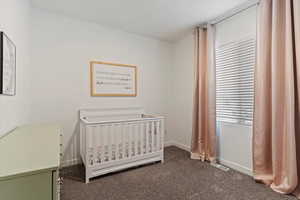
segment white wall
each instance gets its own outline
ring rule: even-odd
[[[190,149],[192,130],[192,119],[193,97],[194,51],[194,42],[192,30],[191,33],[179,41],[174,44],[173,56],[172,79],[172,88],[171,96],[172,102],[170,112],[170,131],[172,134],[170,139],[171,143],[179,146],[185,149]],[[252,130],[251,126],[245,126],[221,122],[217,124],[218,146],[218,157],[222,163],[245,173],[250,174],[252,173]],[[230,41],[240,39],[246,35],[255,35],[256,29],[256,8],[254,7],[240,14],[226,20],[216,26],[217,30],[216,31],[216,45],[218,46]]]
[[[65,154],[64,161],[70,164],[77,161],[78,156],[77,152],[78,148],[78,109],[88,107],[125,107],[138,105],[143,106],[148,113],[159,114],[167,116],[168,108],[168,94],[171,59],[171,45],[157,40],[143,37],[116,30],[110,29],[91,23],[70,18],[53,13],[49,13],[37,9],[33,9],[31,18],[32,22],[31,43],[32,49],[31,53],[32,57],[31,70],[35,77],[31,81],[31,93],[32,97],[31,114],[30,119],[34,122],[56,122],[62,125],[64,129],[64,138]],[[93,60],[138,65],[138,97],[90,97],[89,82],[89,61]]]
[[[190,149],[192,130],[192,123],[193,101],[194,67],[194,37],[192,31],[182,39],[173,45],[173,63],[171,71],[170,106],[171,105],[169,114],[170,122],[169,124],[171,125],[169,131],[171,136],[170,141],[172,143],[180,146],[186,149]]]
[[[17,48],[17,96],[8,96],[0,95],[0,136],[5,134],[8,131],[16,126],[26,123],[28,120],[28,105],[30,97],[28,86],[28,82],[30,75],[30,71],[28,70],[29,64],[29,17],[30,5],[28,0],[0,0],[0,31],[4,31],[9,37],[13,41]]]

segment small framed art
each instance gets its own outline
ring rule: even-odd
[[[3,95],[8,95],[12,96],[16,95],[16,47],[14,44],[7,36],[4,32],[0,32],[0,94]]]

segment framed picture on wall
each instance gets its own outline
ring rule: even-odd
[[[14,44],[7,36],[4,32],[0,32],[0,94],[4,95],[8,95],[12,96],[16,95],[16,47]]]
[[[134,97],[137,96],[137,67],[132,65],[120,64],[103,62],[95,61],[90,61],[90,86],[91,96],[130,96]]]

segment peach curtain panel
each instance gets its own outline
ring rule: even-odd
[[[191,148],[191,159],[199,159],[203,161],[207,160],[212,162],[216,160],[216,105],[215,74],[215,57],[214,53],[215,31],[215,27],[212,25],[207,25],[207,28],[195,28],[195,81],[193,117],[193,132]]]
[[[261,0],[258,13],[257,52],[257,62],[255,72],[255,99],[253,129],[253,144],[254,178],[258,181],[262,182],[268,185],[275,191],[285,194],[294,193],[299,199],[300,195],[300,158],[300,112],[299,108],[300,90],[300,0]]]

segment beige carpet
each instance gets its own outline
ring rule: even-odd
[[[89,184],[84,184],[84,168],[81,166],[75,166],[63,169],[61,173],[64,177],[64,182],[61,193],[62,193],[61,200],[297,200],[293,196],[281,195],[274,192],[264,185],[255,183],[251,177],[239,173],[233,170],[225,172],[215,168],[206,163],[189,159],[189,153],[175,147],[169,147],[165,149],[165,164],[157,163],[116,173],[93,179]]]

